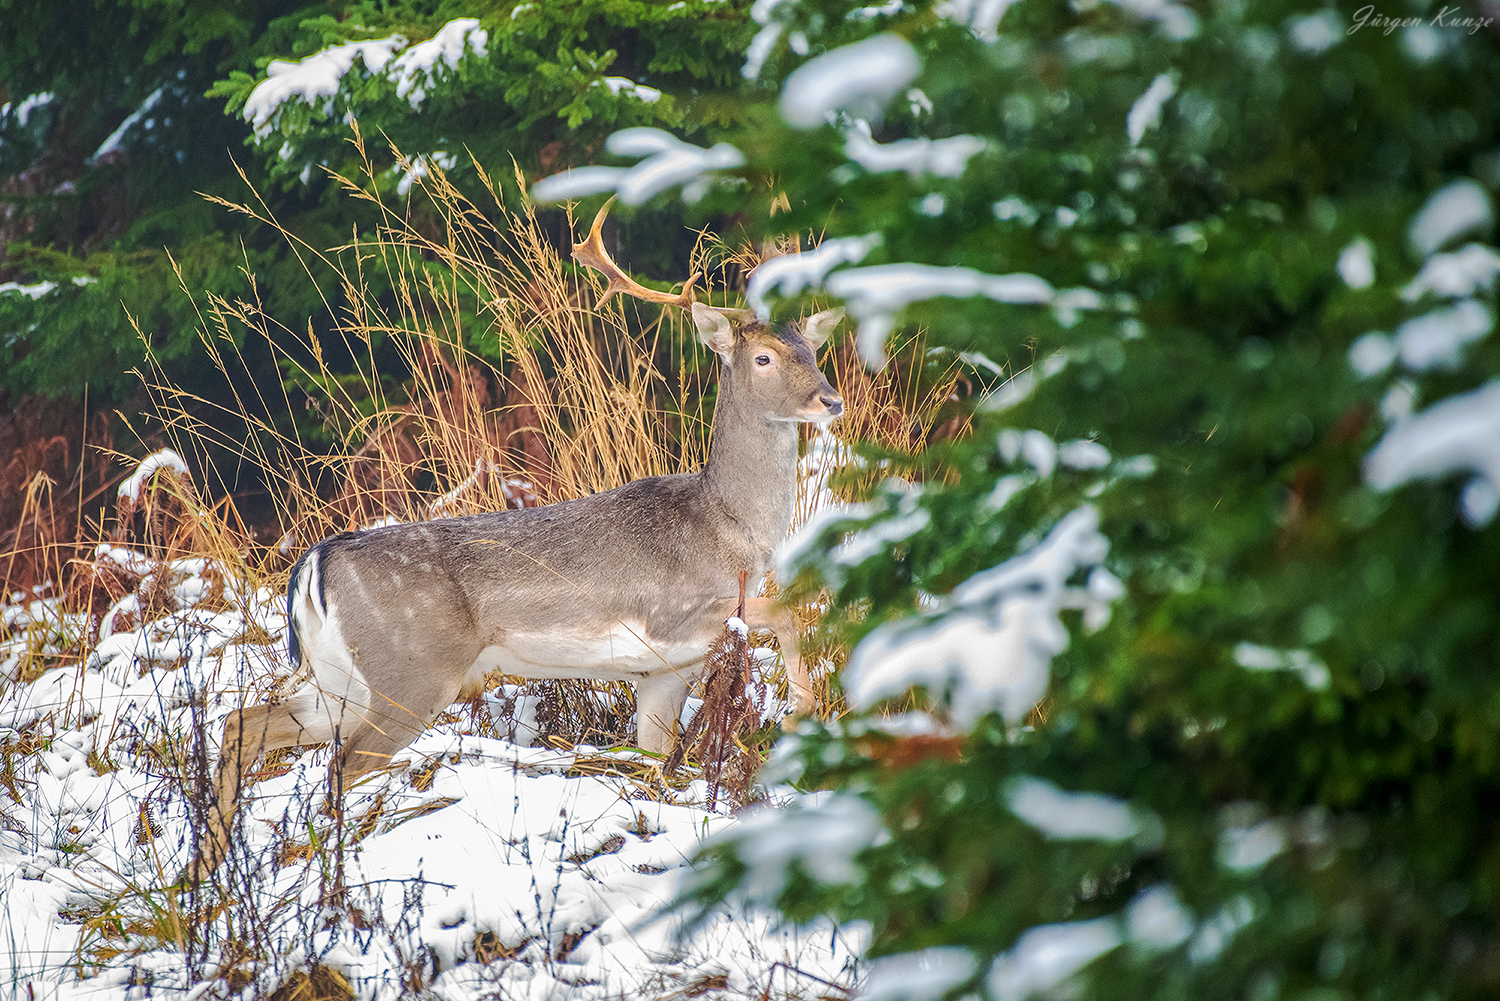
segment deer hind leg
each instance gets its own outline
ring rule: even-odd
[[[380,769],[389,763],[394,754],[408,746],[421,731],[399,723],[391,725],[379,724],[366,720],[360,722],[347,737],[341,737],[339,748],[329,764],[330,790],[346,789],[351,781],[369,772]]]
[[[234,710],[225,721],[213,800],[207,808],[207,828],[200,843],[199,852],[189,871],[189,878],[196,881],[210,876],[226,855],[246,775],[265,752],[281,748],[328,741],[333,737],[333,725],[325,713],[307,711],[295,694],[287,703],[261,704]]]
[[[809,671],[801,659],[798,619],[791,608],[771,598],[757,597],[746,600],[746,620],[749,627],[770,630],[776,635],[778,644],[782,652],[795,713],[801,716],[810,716],[816,713],[816,704]]]
[[[382,728],[361,720],[347,737],[339,735],[337,749],[328,765],[328,788],[327,809],[334,819],[338,829],[343,828],[343,802],[345,793],[357,778],[388,765],[393,755],[411,743],[415,735],[402,728]]]

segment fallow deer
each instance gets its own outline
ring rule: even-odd
[[[797,485],[798,422],[829,422],[842,412],[842,400],[820,372],[814,355],[843,316],[834,309],[774,329],[749,311],[711,307],[693,300],[691,278],[679,296],[637,285],[610,260],[600,237],[607,204],[573,256],[609,279],[602,301],[619,292],[688,310],[702,342],[719,356],[720,376],[708,459],[697,473],[642,478],[618,488],[545,506],[375,528],[327,538],[307,551],[293,568],[287,591],[291,659],[308,680],[284,701],[235,709],[226,720],[208,827],[191,873],[202,876],[222,862],[247,771],[266,750],[338,739],[329,774],[350,778],[385,764],[456,700],[477,691],[489,671],[533,679],[573,678],[629,681],[636,686],[638,745],[658,755],[669,751],[690,682],[738,601],[740,572],[757,582],[768,569],[773,549],[789,531]],[[797,623],[789,610],[767,598],[748,600],[745,618],[779,637],[796,712],[811,713],[814,693],[797,649]]]

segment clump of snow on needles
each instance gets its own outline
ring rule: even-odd
[[[739,824],[702,844],[705,850],[728,845],[748,870],[738,890],[750,901],[772,903],[778,898],[794,864],[810,878],[827,885],[853,884],[861,878],[855,856],[887,835],[875,806],[857,795],[834,792],[803,795],[782,807],[756,806],[743,813]],[[698,875],[686,874],[686,892],[691,895]]]
[[[958,177],[962,175],[969,159],[986,148],[986,140],[972,135],[958,135],[936,140],[924,137],[897,140],[890,143],[879,143],[874,140],[868,122],[861,120],[855,122],[846,137],[845,151],[849,158],[873,173],[901,170],[915,179],[927,174],[939,177]]]
[[[997,958],[991,968],[987,981],[990,992],[998,1001],[1018,1001],[1056,988],[1090,962],[1122,944],[1124,939],[1117,921],[1111,917],[1060,923],[1034,927],[1022,934],[1010,951]]]
[[[299,100],[328,109],[344,75],[351,70],[356,59],[361,60],[369,72],[379,73],[396,51],[406,45],[405,37],[397,35],[381,39],[349,43],[324,49],[299,61],[274,60],[267,66],[267,78],[254,88],[244,104],[243,115],[251,124],[258,138],[264,139],[270,134],[276,112],[288,101]]]
[[[1245,642],[1235,645],[1232,655],[1236,663],[1247,670],[1256,671],[1285,671],[1298,675],[1309,689],[1319,691],[1327,689],[1331,679],[1327,666],[1310,651],[1305,649],[1281,649]]]
[[[1140,891],[1125,909],[1125,923],[1128,939],[1136,946],[1156,951],[1174,948],[1187,940],[1194,930],[1194,922],[1191,914],[1184,908],[1170,884],[1157,884]]]
[[[601,166],[574,168],[541,180],[531,188],[531,195],[540,202],[553,202],[611,191],[626,205],[641,204],[660,192],[677,185],[684,185],[683,198],[694,202],[707,193],[714,171],[734,169],[744,164],[744,155],[732,145],[721,142],[707,149],[684,142],[664,130],[647,127],[635,127],[614,132],[606,141],[606,150],[617,156],[646,157],[640,163],[628,168]]]
[[[913,952],[890,955],[874,960],[869,967],[868,977],[858,997],[865,1001],[935,1001],[974,976],[978,969],[978,960],[970,949],[960,946],[939,946]]]
[[[774,11],[789,0],[756,0],[751,9],[750,16],[757,23],[763,26],[747,47],[746,60],[742,68],[744,78],[752,80],[756,79],[784,29],[784,24],[773,20]]]
[[[808,129],[824,124],[835,112],[846,111],[860,118],[868,118],[879,113],[897,94],[903,93],[920,71],[921,63],[913,46],[899,35],[882,33],[852,44],[840,47],[810,60],[789,75],[783,87],[780,108],[783,118],[795,128]]]
[[[1437,254],[1428,259],[1415,279],[1402,290],[1401,295],[1405,301],[1414,302],[1428,294],[1450,297],[1470,296],[1491,288],[1500,269],[1500,256],[1492,247],[1470,242],[1459,250],[1449,253]]]
[[[93,161],[105,160],[118,150],[127,133],[149,115],[159,103],[163,95],[163,88],[157,88],[129,115],[121,123],[100,145],[89,159]],[[149,120],[146,127],[151,127]]]
[[[1488,334],[1494,326],[1494,319],[1487,307],[1472,299],[1463,299],[1452,306],[1434,310],[1403,322],[1396,332],[1397,349],[1404,366],[1416,372],[1435,368],[1454,369],[1461,363],[1463,348]]]
[[[1468,472],[1474,474],[1461,496],[1460,509],[1466,520],[1475,527],[1489,524],[1500,507],[1500,380],[1493,380],[1474,390],[1450,397],[1424,410],[1396,422],[1364,459],[1365,480],[1378,490],[1390,490],[1412,480],[1441,478],[1456,473]]]
[[[1183,41],[1195,37],[1201,28],[1198,17],[1186,4],[1170,0],[1114,0],[1115,6],[1129,11],[1143,20],[1154,24],[1163,35],[1175,41]]]
[[[482,57],[487,51],[488,34],[474,18],[459,18],[445,24],[433,38],[409,47],[405,36],[398,35],[328,47],[299,61],[275,60],[267,66],[267,78],[251,91],[242,112],[260,139],[268,138],[274,126],[277,112],[286,102],[297,100],[329,111],[342,80],[358,59],[370,74],[384,74],[396,84],[397,96],[408,100],[416,108],[426,96],[427,85],[441,70],[451,72],[469,52]]]
[[[947,18],[963,24],[979,39],[986,42],[993,42],[999,39],[999,22],[1016,0],[942,0],[933,7],[933,13],[937,16]]]
[[[846,300],[849,309],[859,323],[858,346],[867,363],[873,366],[883,363],[884,342],[894,327],[896,314],[912,303],[940,296],[963,298],[981,295],[1005,303],[1051,303],[1055,295],[1053,287],[1042,278],[1031,274],[991,275],[965,267],[943,267],[910,263],[899,263],[842,270],[830,276],[826,284],[830,293]]]
[[[28,123],[31,113],[37,109],[45,106],[54,100],[54,92],[44,92],[30,95],[18,102],[6,102],[0,106],[0,119],[13,114],[18,125],[24,128]]]
[[[1404,321],[1392,336],[1376,330],[1361,336],[1350,347],[1348,357],[1350,365],[1363,377],[1368,378],[1385,372],[1398,357],[1407,370],[1420,372],[1436,369],[1455,370],[1461,365],[1465,349],[1490,333],[1494,326],[1494,318],[1488,307],[1473,299],[1466,298],[1446,307],[1438,308]]]
[[[1159,126],[1163,106],[1176,92],[1177,86],[1176,73],[1169,72],[1158,75],[1148,88],[1134,104],[1127,115],[1126,124],[1126,131],[1132,146],[1139,146],[1147,130]]]
[[[1353,240],[1341,251],[1336,267],[1343,280],[1352,288],[1360,289],[1369,287],[1375,280],[1374,248],[1368,238],[1360,236]]]
[[[625,77],[606,76],[593,84],[606,86],[613,95],[619,96],[623,93],[647,104],[653,104],[660,100],[662,94],[661,90],[637,83]]]
[[[1060,840],[1086,839],[1113,842],[1125,841],[1143,833],[1160,834],[1160,820],[1138,817],[1128,802],[1099,793],[1064,791],[1048,781],[1032,776],[1020,776],[1008,783],[1004,791],[1006,805],[1010,811],[1049,838]]]
[[[1489,195],[1481,185],[1470,179],[1462,179],[1453,182],[1433,194],[1411,220],[1408,230],[1408,238],[1412,247],[1424,257],[1430,255],[1454,238],[1478,230],[1487,230],[1493,225],[1493,212]]]
[[[25,296],[34,300],[39,299],[49,294],[58,288],[57,282],[44,281],[39,283],[29,284],[23,284],[15,282],[0,283],[0,294],[14,293]]]
[[[766,260],[755,269],[749,280],[746,296],[748,304],[762,318],[770,317],[767,297],[773,290],[790,297],[806,287],[821,285],[830,270],[841,264],[857,263],[884,241],[878,232],[863,236],[825,239],[816,249],[804,253],[788,254]]]
[[[395,58],[388,72],[396,84],[398,98],[408,99],[413,108],[419,107],[426,95],[426,84],[437,75],[438,67],[445,67],[447,72],[454,72],[468,51],[482,57],[487,50],[488,35],[475,18],[459,18],[448,22],[430,39],[412,46]]]
[[[1253,824],[1227,824],[1221,832],[1217,852],[1218,861],[1227,868],[1237,872],[1255,871],[1284,851],[1288,844],[1287,824],[1278,818],[1269,818]]]
[[[1222,949],[1232,935],[1253,916],[1243,899],[1238,897],[1212,918],[1200,924],[1182,904],[1172,884],[1160,883],[1141,890],[1119,914],[1092,919],[1035,926],[1022,934],[1010,949],[995,959],[984,980],[991,996],[1000,1001],[1021,1001],[1033,997],[1071,997],[1077,993],[1067,982],[1096,959],[1123,945],[1148,954],[1176,948],[1193,939],[1194,954],[1203,957]],[[974,973],[974,956],[962,947],[937,947],[882,958],[870,964],[865,997],[887,1000],[938,998],[968,980]]]
[[[1052,658],[1068,646],[1068,632],[1058,616],[1064,608],[1083,608],[1095,628],[1107,622],[1109,601],[1100,594],[1118,595],[1118,581],[1115,589],[1068,586],[1068,580],[1082,569],[1108,574],[1100,565],[1108,552],[1108,540],[1098,531],[1098,511],[1088,504],[1070,513],[1034,548],[968,579],[937,605],[938,617],[931,621],[898,621],[878,626],[852,652],[843,679],[850,705],[866,709],[921,684],[934,698],[946,698],[948,714],[956,726],[966,729],[992,710],[1014,725],[1020,723],[1046,691]]]

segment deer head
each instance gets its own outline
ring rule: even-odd
[[[646,301],[675,306],[690,313],[701,341],[718,355],[725,370],[723,384],[738,399],[753,400],[754,415],[770,421],[827,423],[842,413],[842,399],[817,369],[815,355],[845,314],[842,309],[831,309],[777,328],[762,321],[752,310],[712,306],[695,301],[691,289],[701,276],[693,273],[677,295],[649,289],[632,280],[612,260],[602,243],[602,225],[614,200],[610,199],[598,212],[585,242],[573,245],[573,258],[606,276],[607,286],[595,307],[602,306],[612,295],[623,293]]]

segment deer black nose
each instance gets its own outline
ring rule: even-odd
[[[841,398],[836,396],[819,396],[820,401],[831,415],[838,416],[843,412],[843,404]]]

